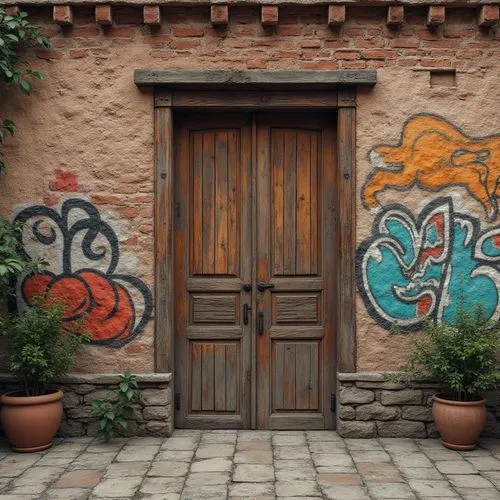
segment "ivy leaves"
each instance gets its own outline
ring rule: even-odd
[[[43,80],[43,74],[39,71],[31,69],[30,64],[19,54],[19,48],[30,44],[43,47],[49,47],[49,40],[43,36],[39,28],[28,21],[26,12],[20,11],[14,14],[8,14],[4,8],[0,8],[0,83],[13,85],[26,95],[32,93],[32,79]],[[15,125],[13,121],[8,119],[2,119],[0,123],[0,146],[6,138],[13,135],[15,131]],[[0,150],[0,172],[5,171],[6,166],[2,154]]]

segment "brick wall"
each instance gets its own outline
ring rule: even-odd
[[[280,8],[278,26],[261,26],[259,8],[231,7],[228,26],[214,27],[210,24],[210,7],[190,8],[163,8],[163,21],[160,27],[143,26],[142,8],[113,8],[114,22],[113,26],[100,26],[95,23],[94,8],[75,7],[74,27],[61,27],[52,23],[52,9],[48,7],[29,9],[33,20],[45,24],[44,32],[51,38],[52,48],[48,50],[36,50],[36,57],[47,60],[91,58],[103,61],[116,57],[133,43],[145,46],[141,65],[151,67],[230,67],[236,69],[312,69],[320,70],[378,68],[393,65],[409,68],[452,68],[466,70],[494,64],[494,57],[499,55],[498,40],[500,36],[499,28],[478,28],[478,11],[473,8],[447,8],[445,24],[431,29],[426,27],[427,11],[426,7],[406,7],[405,23],[398,27],[386,26],[386,8],[348,7],[346,22],[336,27],[327,26],[327,6],[300,7],[288,6]]]

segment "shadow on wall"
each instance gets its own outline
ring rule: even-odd
[[[34,258],[44,255],[50,264],[49,271],[26,277],[21,284],[21,295],[25,304],[30,304],[35,296],[46,294],[50,296],[64,298],[66,305],[65,320],[69,322],[86,316],[87,329],[91,337],[91,343],[119,347],[129,342],[143,331],[152,314],[153,302],[150,290],[143,281],[131,275],[115,273],[120,257],[118,238],[110,225],[102,219],[97,208],[86,200],[74,198],[64,201],[59,212],[43,205],[37,205],[24,209],[16,216],[15,221],[24,223],[23,241],[29,255]]]
[[[416,215],[402,205],[391,205],[381,208],[374,221],[371,235],[362,242],[357,250],[356,267],[358,288],[369,313],[385,330],[395,326],[403,331],[419,330],[423,317],[429,316],[439,321],[452,320],[458,299],[463,299],[467,308],[480,304],[491,319],[500,320],[500,225],[482,230],[479,218],[455,210],[452,197],[439,197],[429,203]],[[481,203],[490,222],[497,219],[497,187],[500,180],[500,135],[472,139],[443,118],[435,115],[418,114],[411,117],[404,126],[400,143],[396,146],[379,145],[370,150],[369,158],[373,167],[362,190],[362,200],[366,209],[378,208],[377,194],[388,189],[407,190],[415,185],[424,190],[435,191],[457,185],[465,187],[469,195]]]

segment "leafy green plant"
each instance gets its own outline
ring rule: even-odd
[[[20,380],[22,394],[28,396],[35,396],[44,394],[52,381],[66,373],[74,362],[77,353],[81,345],[89,339],[84,330],[85,319],[69,323],[64,320],[65,305],[62,300],[50,299],[43,297],[36,297],[32,305],[19,315],[11,318],[4,333],[8,335],[10,346],[10,372]]]
[[[32,261],[25,252],[22,245],[21,240],[22,225],[18,223],[12,224],[5,220],[0,218],[0,297],[4,297],[10,294],[13,294],[16,280],[20,275],[36,272],[48,264],[44,260]]]
[[[33,70],[28,62],[18,53],[21,45],[32,44],[36,46],[49,47],[49,40],[42,35],[40,29],[28,21],[28,14],[22,10],[14,14],[7,14],[6,9],[0,7],[0,82],[13,85],[29,96],[32,90],[32,78],[42,80],[43,74],[39,71]],[[14,134],[16,127],[13,121],[7,118],[0,121],[0,146],[7,137]],[[2,158],[3,154],[0,150],[0,172],[5,171],[5,164]]]
[[[93,414],[99,418],[99,426],[98,431],[100,436],[107,442],[124,432],[128,426],[127,420],[133,415],[133,405],[138,398],[138,388],[137,377],[128,371],[119,375],[119,384],[117,388],[109,392],[105,400],[96,400],[92,402]]]
[[[450,398],[459,401],[473,401],[484,392],[500,385],[500,360],[498,356],[500,347],[500,327],[498,323],[488,320],[480,306],[470,313],[461,304],[457,310],[456,319],[452,322],[439,324],[429,319],[423,323],[423,337],[414,339],[410,347],[409,361],[400,374],[396,375],[393,379],[408,381],[413,379],[427,377],[440,383]]]

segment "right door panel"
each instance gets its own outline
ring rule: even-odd
[[[335,234],[335,134],[332,115],[273,115],[259,115],[257,130],[257,281],[263,285],[257,293],[257,423],[259,428],[321,429],[332,427],[333,419],[329,402],[334,390],[334,322]]]

